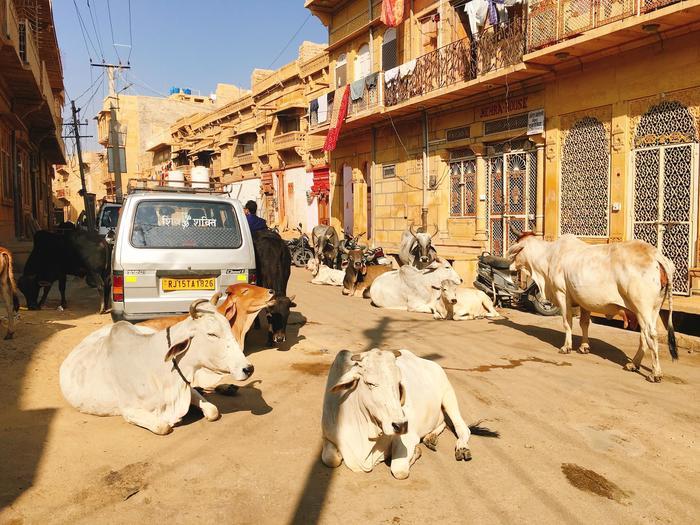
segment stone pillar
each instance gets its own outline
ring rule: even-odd
[[[476,216],[475,233],[474,240],[485,241],[488,239],[487,216],[487,208],[488,204],[487,200],[481,198],[487,196],[487,170],[486,159],[484,155],[485,146],[481,143],[471,144],[471,148],[475,155],[476,159],[476,189],[477,197]]]
[[[544,236],[544,213],[545,191],[545,165],[544,142],[536,143],[537,172],[536,191],[537,191],[536,216],[536,221],[535,232],[537,236]]]

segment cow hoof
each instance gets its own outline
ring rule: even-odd
[[[455,451],[455,459],[458,461],[469,461],[473,458],[472,457],[470,450],[467,448],[456,448]]]
[[[400,471],[392,471],[392,474],[395,479],[402,480],[407,479],[409,476],[409,472],[408,470],[404,471]]]
[[[219,385],[215,387],[215,392],[220,395],[229,396],[233,396],[237,394],[239,387],[230,383],[229,385]]]
[[[212,405],[206,405],[202,407],[202,411],[204,416],[207,420],[212,422],[218,420],[221,416],[216,406]]]
[[[425,446],[429,449],[433,451],[437,450],[438,439],[438,435],[436,434],[429,434],[423,438],[423,442]]]
[[[662,376],[660,375],[655,375],[651,374],[647,376],[647,380],[650,382],[655,383],[660,383],[662,379]]]
[[[582,344],[579,348],[578,352],[582,354],[588,354],[590,351],[590,345],[586,343],[587,344]]]
[[[559,351],[560,354],[568,354],[571,352],[571,348],[569,347],[561,347]]]
[[[633,362],[629,362],[625,364],[624,368],[628,371],[634,372],[638,372],[639,371],[639,367],[635,364]]]
[[[158,425],[154,430],[153,428],[153,432],[158,435],[167,435],[173,432],[173,427],[166,423],[163,423]]]

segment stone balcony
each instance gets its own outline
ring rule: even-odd
[[[305,142],[305,133],[300,131],[293,131],[285,133],[273,137],[273,147],[277,150],[292,149],[303,146]]]

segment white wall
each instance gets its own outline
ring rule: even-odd
[[[286,186],[292,182],[294,186],[294,194],[292,202],[287,201],[287,206],[286,210],[288,219],[288,227],[292,229],[296,228],[299,223],[302,222],[302,230],[310,234],[313,227],[318,224],[318,209],[317,200],[315,196],[309,205],[306,195],[313,185],[313,173],[305,171],[305,168],[293,168],[285,171],[284,178]],[[287,188],[288,187],[284,187],[285,197],[287,197]]]
[[[262,209],[261,184],[261,179],[250,179],[243,181],[237,182],[224,186],[225,191],[229,192],[229,196],[240,201],[242,206],[249,200],[254,200],[258,205],[258,216],[263,217]]]

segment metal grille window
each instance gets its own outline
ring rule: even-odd
[[[384,179],[393,178],[396,176],[395,165],[386,165],[382,167],[382,175]]]
[[[455,217],[468,216],[475,216],[476,212],[476,161],[472,156],[466,157],[459,155],[450,159],[450,215]]]
[[[690,293],[689,267],[693,264],[692,246],[696,235],[698,179],[698,136],[692,116],[686,107],[676,101],[664,101],[650,109],[640,120],[635,133],[635,150],[633,154],[634,188],[632,236],[658,247],[675,265],[674,292],[686,295]]]
[[[495,120],[489,121],[484,124],[484,135],[492,134],[524,128],[527,128],[528,124],[528,113],[516,115]]]
[[[390,28],[385,31],[382,46],[382,70],[386,71],[395,67],[398,65],[398,52],[396,32],[395,28]]]
[[[560,233],[586,237],[607,237],[609,228],[609,191],[610,145],[604,125],[597,118],[585,117],[576,122],[571,128],[563,144],[560,184]]]
[[[11,147],[11,134],[9,128],[8,128],[0,122],[0,176],[1,182],[2,198],[7,201],[13,201],[13,179]]]

